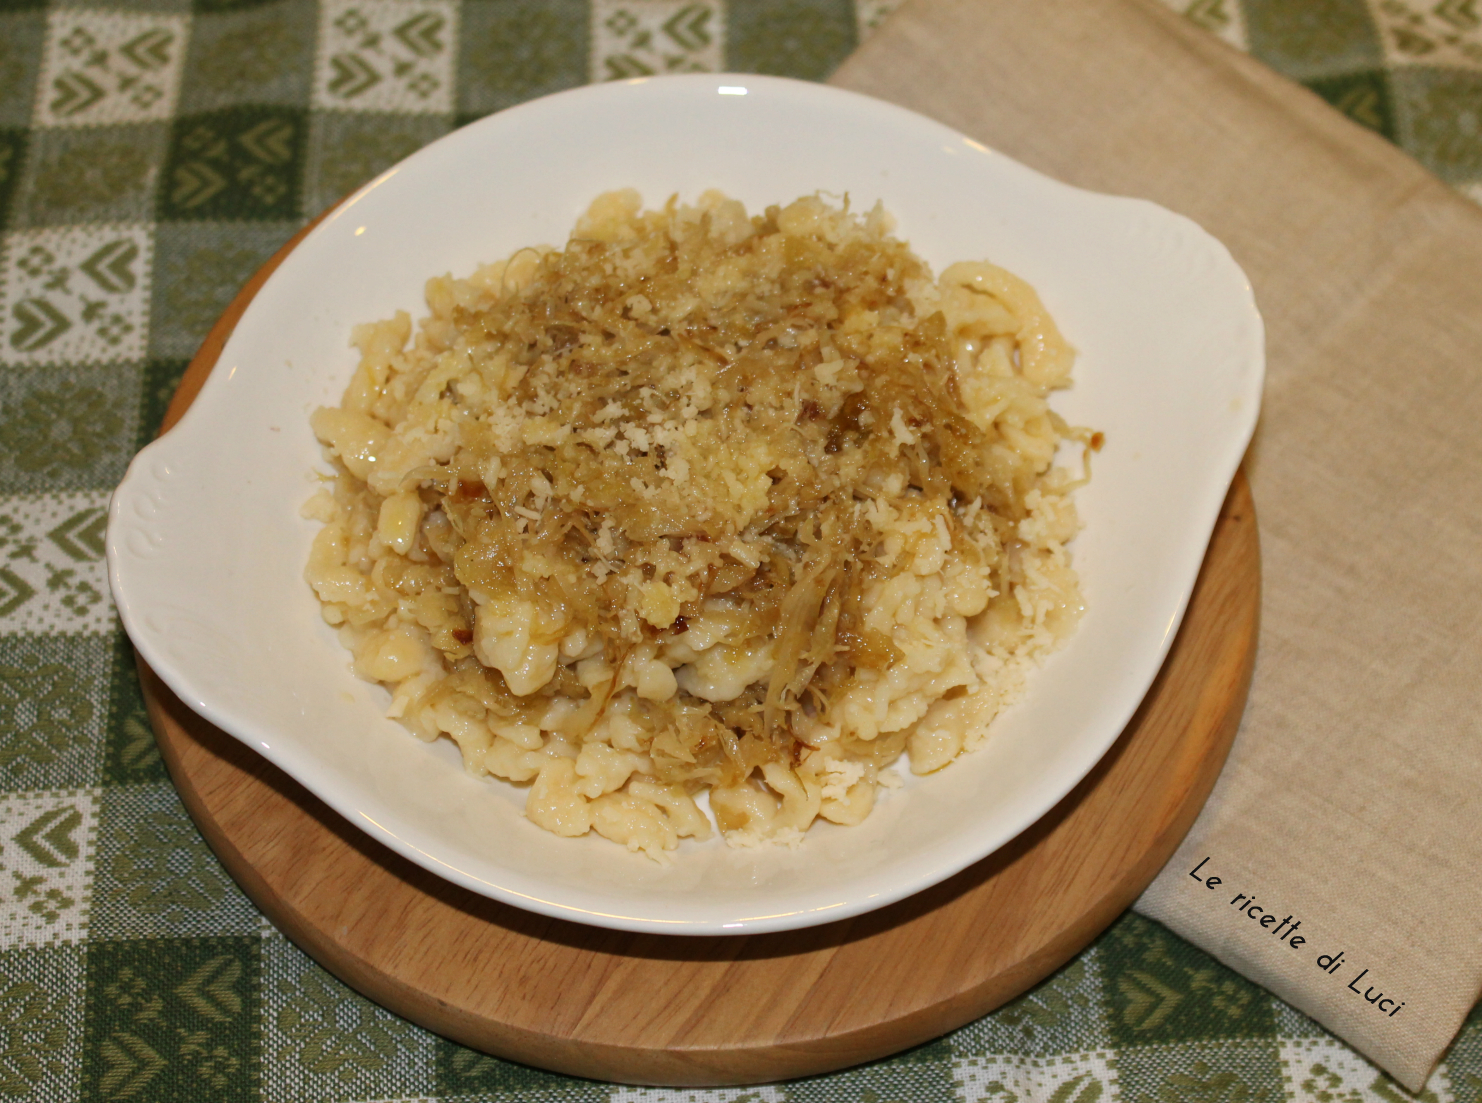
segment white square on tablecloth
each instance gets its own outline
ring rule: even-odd
[[[63,363],[98,363],[142,358],[146,345],[149,296],[153,254],[153,229],[147,224],[104,224],[20,231],[5,236],[0,254],[0,365],[17,366]]]
[[[93,862],[98,793],[92,789],[0,795],[0,913],[0,944],[8,949],[83,942],[87,933],[93,878]]]
[[[724,6],[717,0],[593,0],[590,71],[593,82],[681,72],[715,72],[724,69]]]
[[[188,16],[157,13],[129,13],[68,7],[51,10],[34,115],[35,125],[42,127],[136,123],[168,120],[174,114],[188,38]]]
[[[372,111],[411,114],[446,113],[453,111],[458,7],[452,0],[323,0],[320,6],[319,40],[312,94],[313,106],[327,110]]]

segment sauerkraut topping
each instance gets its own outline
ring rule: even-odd
[[[316,410],[311,423],[337,470],[306,511],[324,522],[306,574],[363,675],[392,688],[391,713],[424,739],[454,738],[470,771],[531,784],[527,816],[562,836],[596,832],[654,856],[712,830],[694,798],[703,791],[728,842],[796,841],[817,817],[851,825],[865,818],[903,750],[918,774],[939,768],[981,738],[989,719],[1018,692],[1024,669],[1070,631],[1081,604],[1064,545],[1077,528],[1070,473],[1051,464],[1061,440],[1092,441],[1052,412],[1045,397],[1068,382],[1073,355],[1029,285],[989,263],[954,264],[938,281],[891,229],[880,206],[861,216],[812,196],[753,216],[717,192],[647,213],[629,190],[598,197],[563,250],[526,249],[463,280],[440,277],[427,284],[428,315],[414,333],[407,314],[354,330],[362,358],[339,407]]]

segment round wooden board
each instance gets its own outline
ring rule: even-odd
[[[257,754],[186,709],[142,663],[145,693],[161,749],[186,805],[226,867],[275,924],[330,971],[380,1004],[438,1033],[497,1055],[560,1072],[619,1082],[692,1086],[765,1082],[831,1070],[881,1057],[943,1034],[1020,994],[1079,951],[1131,903],[1169,858],[1199,812],[1224,761],[1244,707],[1256,647],[1260,584],[1258,537],[1248,484],[1238,473],[1220,515],[1195,592],[1169,657],[1131,724],[1091,774],[1042,820],[1001,850],[931,890],[854,920],[772,935],[694,938],[627,934],[550,919],[494,902],[447,883],[373,842]],[[223,315],[188,370],[164,423],[171,426],[195,397],[242,310],[301,234],[259,271]]]

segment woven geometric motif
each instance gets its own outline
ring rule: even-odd
[[[282,1103],[317,1103],[325,1099],[387,1099],[410,1095],[414,1086],[429,1094],[433,1087],[434,1038],[375,1005],[324,972],[287,941],[274,936],[263,940],[264,999],[261,1029],[265,1050],[271,1055],[266,1086],[268,1097]]]
[[[1369,0],[1384,45],[1386,61],[1392,65],[1450,66],[1482,72],[1482,15],[1472,0]]]
[[[87,1002],[85,998],[85,952],[80,945],[56,944],[43,948],[19,949],[0,955],[0,1093],[11,1099],[68,1100],[77,1098],[83,1030]]]
[[[717,71],[724,66],[724,7],[719,3],[696,0],[593,0],[591,75],[595,81],[649,76],[661,73]]]
[[[8,635],[0,639],[0,792],[18,796],[90,788],[96,784],[107,710],[107,637],[78,634]]]
[[[105,224],[17,232],[6,235],[0,266],[0,365],[23,365],[60,362],[87,363],[137,358],[144,352],[153,237],[148,224]]]
[[[1330,1037],[1284,1040],[1280,1045],[1280,1055],[1289,1098],[1296,1103],[1455,1103],[1449,1075],[1443,1072],[1433,1077],[1419,1096],[1412,1096],[1371,1063]]]
[[[90,1012],[82,1059],[83,1098],[91,1100],[147,1100],[152,1103],[247,1103],[260,1098],[256,1024],[260,985],[259,947],[256,938],[198,938],[161,941],[98,943],[89,955],[87,989]]]
[[[260,917],[234,880],[226,873],[193,824],[173,787],[167,783],[104,786],[98,816],[99,827],[90,929],[92,939],[135,940],[255,935]]]
[[[97,796],[93,789],[0,798],[0,940],[12,947],[81,942],[86,936],[90,905]]]
[[[1070,1054],[1049,1060],[1007,1055],[992,1057],[957,1059],[953,1064],[954,1081],[964,1103],[1096,1103],[1114,1098],[1116,1075],[1108,1053]]]
[[[320,7],[319,45],[312,104],[321,109],[415,113],[446,113],[453,109],[453,67],[457,30],[457,5],[446,0],[324,0]]]
[[[194,221],[222,219],[275,220],[293,218],[298,214],[298,193],[307,128],[306,112],[300,109],[264,106],[241,106],[177,118],[174,126],[170,154],[160,195],[160,216],[165,219]]]
[[[113,628],[112,604],[109,598],[104,559],[107,493],[93,491],[53,495],[34,495],[0,498],[0,632],[24,632],[36,634],[81,632],[102,634]]]
[[[61,9],[52,11],[34,123],[39,126],[78,126],[162,120],[173,114],[187,37],[187,20],[182,16],[157,14],[130,14],[82,9]]]

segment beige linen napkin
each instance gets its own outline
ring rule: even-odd
[[[1058,178],[1096,190],[1146,197],[1193,218],[1225,242],[1250,276],[1268,327],[1269,373],[1261,426],[1247,461],[1261,526],[1264,560],[1263,626],[1255,680],[1243,726],[1218,786],[1183,846],[1136,906],[1327,1026],[1414,1091],[1421,1088],[1482,986],[1482,438],[1482,215],[1400,152],[1304,91],[1147,0],[916,0],[895,14],[838,73],[833,82],[917,109]]]

